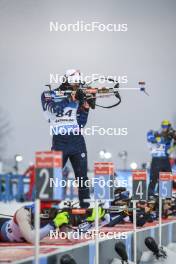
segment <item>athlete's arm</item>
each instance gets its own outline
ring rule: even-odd
[[[16,214],[16,220],[19,226],[20,231],[23,238],[28,242],[34,244],[35,242],[35,238],[36,232],[33,228],[31,224],[31,216],[29,211],[23,208],[22,208],[18,210]],[[52,225],[48,224],[47,225],[41,228],[40,229],[40,240],[41,240],[49,234],[50,230],[54,230],[54,228]]]
[[[150,130],[147,134],[147,141],[150,143],[157,143],[156,138],[154,131]]]
[[[78,108],[77,115],[77,120],[78,124],[80,127],[84,127],[86,125],[88,117],[89,111],[89,107],[85,107],[83,106],[85,105],[81,106]]]
[[[56,102],[50,97],[49,96],[49,92],[43,92],[41,96],[41,100],[42,106],[44,111],[48,111],[47,110],[52,113],[56,113],[63,110],[69,103],[69,98],[62,98]]]

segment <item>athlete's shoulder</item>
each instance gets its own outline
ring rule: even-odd
[[[154,131],[153,130],[149,130],[147,133],[147,140],[150,141],[155,139]]]

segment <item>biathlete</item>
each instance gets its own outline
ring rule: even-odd
[[[86,125],[90,108],[94,108],[95,104],[95,99],[90,98],[89,100],[86,100],[83,92],[80,88],[81,84],[80,78],[81,78],[80,72],[77,70],[67,70],[65,76],[65,80],[59,87],[52,91],[44,91],[41,97],[42,107],[48,121],[53,128],[57,128],[57,133],[53,133],[52,144],[52,150],[59,151],[63,151],[63,168],[69,158],[75,174],[75,178],[78,179],[79,185],[78,193],[81,207],[89,207],[89,203],[84,201],[84,199],[89,199],[90,197],[89,189],[86,185],[86,181],[88,180],[87,173],[87,151],[85,141],[83,136],[81,133],[81,129]],[[67,94],[67,91],[74,91],[74,94],[70,93]],[[62,90],[63,94],[59,92]],[[57,95],[57,101],[55,99]]]
[[[63,226],[69,226],[68,230],[72,229],[72,223],[74,227],[73,230],[76,231],[85,232],[89,230],[92,226],[92,224],[95,220],[95,209],[92,209],[89,215],[85,215],[83,218],[75,214],[74,222],[72,218],[74,217],[69,214],[69,211],[63,209],[60,213],[56,208],[52,207],[49,208],[48,204],[43,204],[43,206],[41,202],[40,225],[40,240],[41,240],[49,235],[51,231],[57,230],[59,232],[68,229],[62,229]],[[35,238],[36,232],[34,224],[35,207],[33,203],[30,205],[24,206],[17,210],[12,218],[0,218],[0,242],[28,242],[34,244],[35,242]],[[103,219],[105,214],[105,210],[99,207],[98,215],[99,219]]]
[[[156,131],[150,130],[147,134],[147,140],[149,144],[151,154],[152,158],[150,170],[150,181],[148,189],[148,197],[152,199],[155,193],[155,189],[159,179],[159,173],[162,172],[171,172],[171,166],[169,158],[170,154],[175,146],[176,144],[176,132],[172,127],[171,123],[167,120],[163,120],[161,124],[161,129],[160,131]]]
[[[0,241],[5,242],[28,242],[33,244],[35,243],[35,239],[36,231],[34,227],[34,218],[35,208],[34,204],[26,206],[25,206],[18,209],[12,218],[0,218]],[[51,211],[52,215],[54,212],[54,216],[49,217],[45,215],[45,208],[41,207],[40,230],[40,240],[41,240],[49,234],[51,230],[54,230],[64,225],[64,224],[68,224],[69,221],[68,212],[63,212],[65,211],[58,213],[57,214],[55,210]]]

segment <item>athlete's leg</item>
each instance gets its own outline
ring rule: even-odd
[[[68,140],[66,136],[56,135],[58,136],[53,136],[52,142],[52,146],[51,150],[58,151],[62,151],[63,157],[63,167],[64,167],[68,159]]]
[[[87,174],[87,153],[85,153],[85,156],[82,156],[81,153],[79,153],[72,156],[70,156],[70,160],[74,170],[76,180],[77,178],[78,180],[79,188],[78,190],[79,200],[82,201],[85,199],[86,199],[90,198],[89,185]]]
[[[77,140],[76,149],[75,153],[69,156],[70,160],[74,170],[76,180],[77,178],[79,183],[79,188],[78,192],[80,201],[84,200],[82,199],[86,199],[90,198],[89,185],[87,174],[87,152],[85,142],[83,137],[80,137],[79,142],[77,137]]]
[[[171,165],[168,157],[167,157],[163,160],[162,165],[162,171],[165,172],[171,172]]]
[[[158,181],[159,175],[159,169],[160,171],[159,164],[159,158],[153,158],[152,161],[150,171],[150,181],[148,189],[148,196],[153,196],[155,192],[155,188]]]
[[[158,161],[157,166],[158,170],[157,181],[158,185],[157,186],[157,191],[159,194],[159,176],[160,172],[171,172],[171,164],[170,166],[169,158],[167,157],[163,158],[159,158]]]

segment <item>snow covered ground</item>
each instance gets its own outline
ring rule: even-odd
[[[25,203],[20,203],[13,201],[11,202],[6,202],[8,203],[2,202],[0,202],[0,214],[15,215],[13,214],[17,211],[16,210],[23,206],[27,204],[31,204],[31,202]]]

